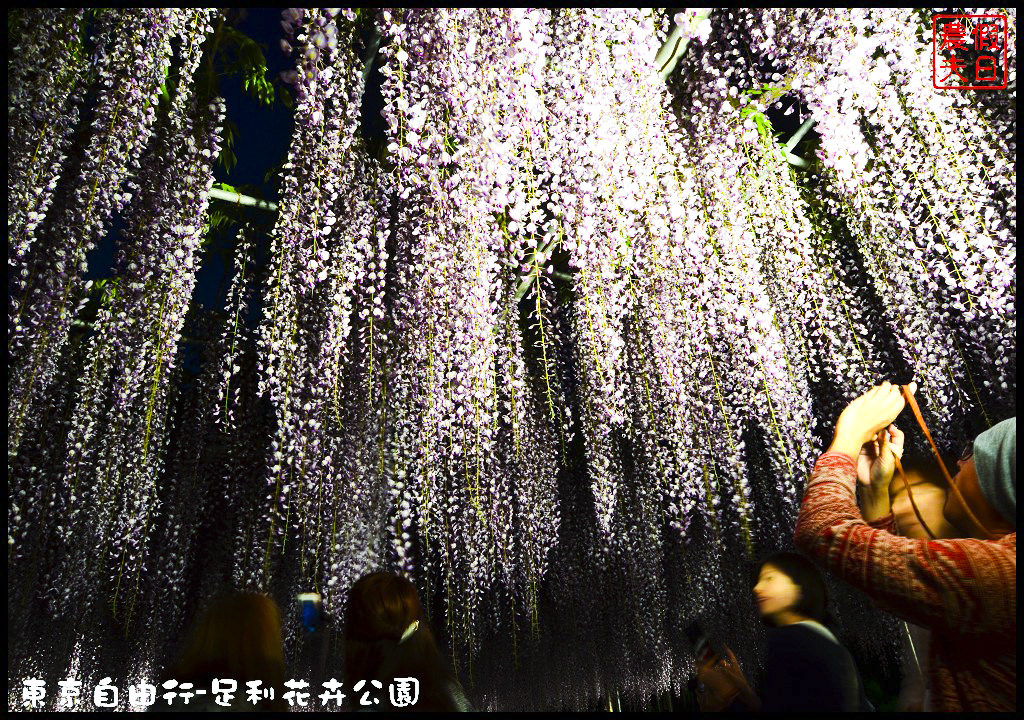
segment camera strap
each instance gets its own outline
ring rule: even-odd
[[[971,510],[953,480],[945,464],[930,432],[925,422],[921,411],[913,394],[907,391],[906,386],[900,386],[901,392],[929,443],[938,462],[939,467],[948,485],[950,492],[954,493],[970,519],[978,526],[988,539],[993,540],[997,539],[978,519]],[[924,521],[914,500],[912,492],[898,456],[895,460],[896,469],[902,480],[915,515],[930,538],[937,539],[935,535]]]

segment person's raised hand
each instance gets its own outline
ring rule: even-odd
[[[905,437],[903,432],[897,428],[895,424],[891,424],[870,441],[864,444],[861,448],[858,460],[857,475],[858,483],[865,487],[875,489],[888,489],[894,475],[896,459],[902,458],[904,449]]]
[[[709,662],[701,666],[698,670],[697,678],[698,682],[696,695],[699,706],[703,712],[717,712],[722,711],[733,701],[740,691],[728,674],[724,672],[719,664],[715,662]]]
[[[738,659],[728,645],[724,645],[727,656],[722,662],[722,669],[738,684],[746,683],[747,681],[741,665]]]
[[[748,710],[755,711],[759,710],[761,706],[761,701],[750,685],[745,675],[738,659],[728,645],[723,645],[727,656],[719,660],[715,667],[719,678],[725,681],[733,694],[733,698],[738,697],[741,704],[745,706]]]
[[[906,401],[899,386],[886,381],[853,400],[842,412],[837,423],[832,449],[844,452],[853,458],[857,458],[862,447],[874,438],[877,433],[891,424],[903,409]],[[916,391],[916,383],[911,383],[906,390],[912,394]]]

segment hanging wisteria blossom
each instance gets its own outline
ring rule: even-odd
[[[315,590],[338,618],[358,577],[383,568],[411,578],[473,704],[480,709],[591,709],[613,694],[639,706],[658,693],[681,692],[694,668],[689,623],[724,637],[746,663],[761,654],[749,573],[764,553],[790,546],[803,486],[845,403],[882,379],[917,383],[924,416],[943,451],[1015,412],[1015,59],[1010,55],[1007,97],[936,89],[931,82],[930,12],[910,9],[734,9],[286,8],[279,45],[293,60],[294,125],[268,244],[251,223],[237,232],[224,313],[203,312],[196,301],[215,163],[232,108],[195,78],[212,68],[218,9],[42,9],[9,10],[8,594],[10,687],[27,678],[150,681],[171,661],[189,617],[206,599],[233,586],[271,592],[285,608],[299,591]],[[835,584],[837,627],[855,652],[884,664],[898,653],[891,620]],[[87,282],[90,252],[110,232],[117,240],[110,278]],[[300,632],[284,627],[289,662],[300,656]],[[1015,10],[978,11],[1006,16],[1013,43]],[[198,373],[185,371],[198,342]]]

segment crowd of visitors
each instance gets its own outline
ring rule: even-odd
[[[722,653],[701,652],[695,666],[695,695],[702,711],[874,711],[855,660],[830,627],[826,585],[818,566],[867,594],[877,606],[903,619],[904,669],[898,710],[1015,711],[1016,703],[1015,417],[999,423],[977,436],[962,453],[951,478],[940,457],[906,454],[904,433],[893,422],[908,403],[916,410],[914,384],[906,387],[883,383],[851,402],[839,417],[831,445],[816,463],[807,486],[794,537],[797,552],[778,552],[762,560],[752,589],[760,620],[768,626],[763,667],[748,674],[725,642]],[[344,616],[344,688],[382,690],[391,684],[392,695],[354,709],[372,710],[469,711],[473,709],[431,630],[412,581],[390,572],[374,572],[359,579],[349,591]],[[223,681],[238,683],[234,701],[227,703],[197,694],[188,701],[188,710],[286,710],[287,686],[279,607],[267,594],[238,591],[212,601],[199,616],[177,662],[162,680],[181,690]],[[395,678],[416,678],[415,698],[406,687],[400,704],[394,701]],[[153,710],[182,710],[184,694],[175,702],[154,704]],[[245,688],[260,687],[257,703]]]

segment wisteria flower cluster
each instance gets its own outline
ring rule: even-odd
[[[140,155],[152,134],[157,90],[171,59],[171,41],[187,23],[188,14],[172,10],[148,9],[130,12],[112,12],[102,15],[95,59],[100,86],[91,124],[92,132],[83,156],[74,166],[75,177],[68,179],[59,205],[51,204],[42,228],[35,228],[37,238],[8,272],[16,279],[9,300],[9,363],[11,368],[8,395],[12,419],[9,436],[9,457],[16,453],[34,402],[56,378],[54,368],[68,335],[72,312],[83,295],[85,258],[103,231],[113,211],[120,211],[131,197],[121,191],[123,180],[137,172]],[[57,148],[44,152],[44,156],[58,157],[61,134],[38,131],[41,145],[57,142]],[[33,121],[41,130],[48,117],[42,114]],[[25,184],[32,178],[24,175],[19,180]],[[21,196],[29,190],[13,188]]]
[[[695,619],[753,662],[760,651],[748,575],[755,557],[788,545],[807,476],[845,402],[881,379],[917,380],[928,423],[943,448],[1015,412],[1015,105],[931,88],[928,14],[908,9],[688,9],[673,16],[644,9],[288,9],[282,14],[282,50],[294,56],[295,126],[267,268],[257,267],[252,234],[241,234],[226,317],[211,329],[199,381],[182,381],[182,346],[223,108],[192,102],[188,85],[212,16],[209,10],[99,12],[94,51],[78,40],[83,11],[37,10],[14,18],[23,36],[10,71],[9,256],[9,564],[22,579],[12,584],[13,617],[29,619],[43,606],[66,631],[44,664],[31,637],[17,639],[14,671],[97,673],[104,653],[137,670],[164,662],[169,639],[197,600],[228,585],[260,587],[285,599],[312,587],[336,613],[359,575],[385,567],[413,578],[477,708],[591,707],[613,689],[630,703],[685,686],[694,658],[684,629]],[[68,342],[70,320],[83,294],[82,261],[115,209],[127,218],[113,284],[87,342]],[[836,617],[848,640],[881,661],[895,653],[891,625],[838,586]],[[371,49],[363,46],[369,22],[380,32],[385,158],[359,132]],[[182,81],[167,118],[157,124],[151,99],[177,38]],[[771,121],[780,101],[792,103],[816,156],[781,143]],[[666,83],[654,62],[667,37],[686,43],[686,53]],[[71,131],[86,119],[91,132],[76,164]],[[127,647],[99,637],[89,622],[126,631]],[[99,90],[95,108],[81,106],[93,74]],[[69,630],[57,620],[79,605],[86,609]],[[244,320],[256,307],[263,313],[255,331]]]
[[[19,291],[24,291],[29,272],[27,261],[38,228],[48,211],[63,166],[86,88],[89,65],[82,43],[82,9],[68,14],[52,8],[22,10],[12,18],[11,36],[18,39],[18,44],[11,48],[11,57],[16,59],[9,68],[8,148],[12,162],[9,166],[8,224],[9,230],[9,274]],[[32,31],[34,25],[51,28],[51,34],[44,35]],[[57,77],[50,77],[51,69],[56,69]]]
[[[930,64],[930,51],[912,14],[891,12],[852,16],[859,44],[869,47],[852,54],[845,71],[853,80],[846,87],[863,88],[850,107],[863,109],[875,172],[864,173],[854,201],[876,229],[872,241],[890,233],[889,248],[878,247],[875,253],[890,252],[894,244],[905,243],[900,262],[904,274],[890,273],[886,289],[899,297],[899,286],[916,288],[918,296],[902,301],[904,318],[897,333],[907,335],[907,356],[925,372],[936,373],[928,397],[933,407],[929,419],[941,428],[957,415],[948,411],[959,403],[982,407],[997,400],[1015,369],[1014,310],[1015,208],[1004,206],[1004,198],[1012,196],[1013,171],[1004,163],[1013,157],[1004,137],[983,131],[987,123],[960,93],[935,93],[920,71]],[[864,58],[882,37],[892,36],[872,69]],[[961,440],[963,430],[954,424],[946,433],[949,445]],[[840,159],[850,146],[844,144],[832,151]],[[992,308],[980,320],[979,307]],[[859,39],[873,31],[871,41]],[[930,360],[915,358],[931,352]]]
[[[167,398],[183,322],[190,305],[212,174],[212,160],[218,154],[223,105],[204,106],[191,97],[192,81],[213,11],[201,9],[182,11],[145,10],[143,18],[115,11],[101,16],[97,51],[99,102],[78,174],[60,179],[71,195],[66,205],[57,206],[23,259],[32,270],[23,296],[12,292],[11,385],[12,425],[9,450],[9,472],[19,495],[43,474],[54,479],[27,497],[36,507],[11,507],[8,543],[14,565],[38,563],[39,552],[57,553],[52,564],[35,576],[52,616],[70,615],[79,628],[87,628],[91,609],[105,606],[130,628],[140,578],[147,570],[145,558],[166,436]],[[82,289],[85,254],[115,209],[126,219],[115,281],[103,299],[91,340],[66,346],[70,321]],[[180,43],[179,82],[165,119],[157,127],[153,93],[170,57],[171,40]],[[37,441],[42,428],[55,423],[64,433],[43,456],[60,447],[64,454],[40,468],[38,456],[19,447],[19,434]],[[56,408],[47,387],[56,379],[62,388],[56,397],[73,398],[56,417],[45,414]],[[27,525],[48,519],[45,538]],[[33,531],[37,542],[26,542]]]

